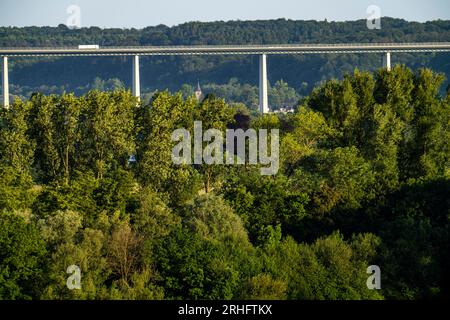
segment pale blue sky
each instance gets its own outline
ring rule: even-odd
[[[56,26],[61,23],[66,24],[69,15],[65,12],[71,4],[79,5],[81,12],[81,27],[91,26],[128,28],[132,27],[139,28],[161,24],[165,24],[170,26],[190,21],[243,20],[271,19],[282,18],[300,20],[328,20],[340,21],[362,19],[367,18],[366,9],[369,5],[376,5],[380,7],[382,16],[401,18],[411,21],[424,21],[440,19],[450,19],[450,0],[293,0],[161,0],[0,0],[0,26]]]

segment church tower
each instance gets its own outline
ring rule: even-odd
[[[198,81],[197,90],[195,92],[195,97],[196,97],[199,102],[202,96],[202,91],[199,83]]]

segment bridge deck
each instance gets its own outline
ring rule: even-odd
[[[334,53],[372,53],[395,52],[446,52],[450,51],[450,42],[441,42],[439,43],[376,43],[334,44],[313,44],[269,45],[244,45],[222,46],[209,45],[207,46],[179,46],[161,47],[151,46],[129,47],[101,47],[98,49],[79,49],[78,47],[28,48],[0,48],[0,56],[96,56],[151,55],[230,55],[253,54],[311,54]]]

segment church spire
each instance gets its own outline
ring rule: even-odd
[[[195,92],[195,96],[197,99],[197,100],[201,101],[200,100],[202,96],[202,92],[199,81],[198,80],[197,89]]]

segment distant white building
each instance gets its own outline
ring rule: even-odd
[[[292,107],[286,106],[288,107],[283,107],[278,110],[274,110],[273,113],[281,113],[285,114],[290,113],[294,113],[294,108]]]

